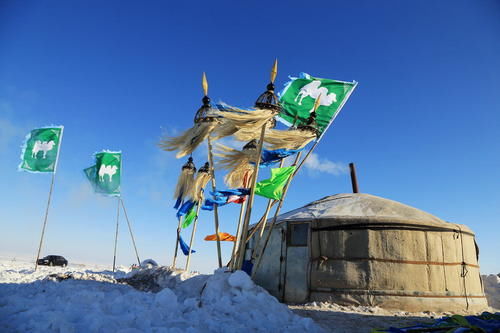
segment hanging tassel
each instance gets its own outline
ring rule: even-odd
[[[206,162],[204,166],[199,169],[197,174],[192,187],[191,188],[190,196],[193,201],[202,203],[203,197],[203,190],[211,179],[210,166],[208,162]]]
[[[189,193],[194,181],[194,174],[196,170],[195,166],[191,157],[189,157],[188,161],[182,166],[181,173],[178,180],[174,193],[174,197],[177,201],[174,207],[177,209],[184,199]]]
[[[238,133],[239,131],[243,131],[246,139],[250,135],[250,139],[254,139],[258,138],[261,127],[275,117],[276,112],[268,109],[263,109],[247,110],[231,107],[230,111],[222,111],[220,109],[217,113],[218,116],[223,118],[220,125],[214,129],[214,134],[213,139],[215,140]],[[247,139],[242,140],[247,142]]]
[[[230,188],[241,188],[246,186],[245,179],[249,178],[253,172],[253,167],[250,163],[255,163],[257,158],[257,145],[256,140],[252,140],[245,145],[241,151],[219,144],[216,145],[217,151],[213,154],[221,158],[218,163],[218,166],[223,169],[228,170],[228,172],[224,179],[226,184]]]
[[[160,148],[166,151],[178,151],[175,158],[180,158],[187,155],[191,154],[205,139],[207,139],[213,129],[218,125],[218,121],[205,121],[197,123],[191,128],[182,133],[180,136],[174,137],[166,137],[162,138],[159,144]]]
[[[316,134],[310,131],[298,129],[286,130],[279,130],[271,129],[266,131],[266,136],[264,141],[268,144],[268,146],[271,150],[284,149],[295,150],[304,148],[308,144],[316,138]]]

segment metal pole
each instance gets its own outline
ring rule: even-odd
[[[37,270],[38,262],[40,255],[41,250],[45,231],[48,217],[49,207],[51,202],[51,198],[53,190],[54,181],[55,177],[55,170],[52,176],[50,187],[47,204],[45,214],[40,241],[36,259],[35,262],[35,271]]]
[[[294,176],[292,175],[285,186],[283,192],[283,197],[279,200],[279,204],[276,210],[268,232],[265,240],[262,246],[259,254],[257,257],[257,261],[252,271],[252,278],[254,278],[258,269],[260,265],[266,248],[272,233],[273,229],[282,206],[288,190],[290,184]],[[298,152],[297,156],[293,165],[296,165],[300,158],[301,152]]]
[[[242,227],[241,240],[239,246],[239,252],[235,269],[241,269],[243,264],[245,253],[246,242],[244,241],[247,237],[249,224],[251,216],[252,209],[255,192],[255,186],[257,182],[261,156],[267,123],[262,126],[259,142],[256,161],[254,169],[250,191],[247,204],[245,218]]]
[[[139,257],[138,252],[133,234],[131,227],[131,225],[128,218],[128,215],[125,208],[123,200],[120,199],[121,203],[128,226],[128,227],[131,237],[135,252],[139,267],[141,264]]]
[[[118,197],[117,215],[117,219],[115,237],[114,249],[113,266],[113,272],[115,272],[116,257],[117,241],[118,236],[119,220],[120,202],[120,197]]]
[[[357,180],[356,171],[354,163],[349,163],[350,172],[352,187],[353,193],[359,193],[358,183]]]
[[[44,235],[47,223],[48,218],[48,214],[51,201],[51,197],[52,195],[56,172],[58,164],[64,131],[64,127],[61,127],[61,131],[59,141],[59,146],[57,151],[56,162],[55,160],[54,170],[52,174],[51,183],[49,191],[48,199],[45,214],[44,221],[42,229],[42,232],[39,244],[38,252],[37,253],[37,257],[35,261],[35,272],[37,268],[41,250],[43,242]]]
[[[171,266],[174,271],[175,269],[176,262],[178,251],[178,246],[180,238],[180,234],[183,217],[182,215],[179,219],[179,221],[177,231],[176,245],[175,248],[173,261],[172,266]]]
[[[192,248],[196,231],[197,221],[198,223],[198,217],[200,209],[202,203],[200,202],[199,201],[196,213],[196,217],[193,226],[192,233],[189,246],[189,251],[186,263],[185,271],[188,271],[189,269],[191,253],[192,253]]]
[[[216,238],[217,245],[218,263],[220,269],[222,266],[221,245],[220,243],[219,228],[219,222],[218,209],[217,205],[214,205],[214,219]],[[208,155],[210,167],[211,179],[212,191],[216,191],[216,182],[214,168],[212,149],[211,139],[209,135],[208,138]]]

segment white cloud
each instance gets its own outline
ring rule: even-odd
[[[22,137],[24,133],[21,127],[15,125],[12,121],[1,113],[8,113],[11,109],[10,105],[4,102],[0,102],[0,152],[5,151],[14,140]]]
[[[334,162],[329,160],[325,158],[321,158],[315,153],[311,153],[311,154],[304,164],[305,168],[310,172],[315,173],[325,173],[335,175],[342,175],[348,173],[348,166],[341,162]]]

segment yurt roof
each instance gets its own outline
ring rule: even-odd
[[[277,221],[279,223],[290,221],[298,221],[331,220],[341,224],[346,223],[352,223],[352,221],[361,220],[365,223],[395,222],[408,223],[418,225],[429,225],[439,227],[444,227],[458,229],[471,232],[466,226],[446,222],[433,215],[413,207],[391,200],[369,194],[357,193],[347,193],[328,196],[278,216]],[[273,219],[267,219],[268,224]]]

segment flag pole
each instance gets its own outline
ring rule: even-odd
[[[263,221],[261,227],[260,234],[260,238],[262,238],[265,228],[266,222],[269,212],[271,208],[273,199],[269,199],[268,202],[265,212],[262,219]],[[284,163],[284,159],[281,159],[279,166],[279,168],[282,168]]]
[[[222,260],[220,239],[219,232],[219,220],[218,209],[217,205],[214,205],[214,222],[216,237],[217,247],[218,263],[219,268],[223,267],[222,266]],[[212,191],[216,191],[216,183],[214,167],[213,158],[212,146],[210,134],[209,134],[207,139],[208,147],[208,158],[210,166],[210,173],[211,179]],[[203,72],[202,79],[202,88],[205,96],[209,102],[208,95],[208,83],[205,71]],[[200,207],[202,203],[200,201],[199,205]]]
[[[52,177],[50,187],[47,204],[45,214],[40,241],[37,256],[35,262],[35,271],[37,270],[38,262],[40,255],[41,250],[45,231],[48,217],[49,207],[51,202],[51,198],[53,190],[54,181],[55,177],[55,171],[52,175]]]
[[[214,219],[216,238],[217,243],[216,245],[217,247],[218,263],[220,269],[222,267],[222,263],[221,248],[219,230],[219,222],[218,209],[217,205],[214,205]],[[215,176],[213,159],[212,146],[210,135],[208,137],[208,156],[210,167],[211,179],[212,191],[216,191],[216,181]],[[201,203],[199,203],[198,210],[201,205]]]
[[[230,266],[231,269],[234,269],[235,265],[236,255],[237,254],[236,250],[238,246],[241,236],[240,234],[242,221],[243,219],[243,214],[245,210],[246,206],[246,199],[245,201],[241,203],[239,215],[237,228],[236,235],[236,241],[234,242],[232,252]]]
[[[113,272],[115,272],[116,256],[117,244],[119,225],[119,220],[120,202],[120,197],[118,197],[117,206],[117,210],[116,225],[115,240],[114,244],[114,248],[113,267]]]
[[[56,170],[57,170],[58,163],[62,141],[64,129],[62,126],[59,141],[59,145],[58,149],[53,173],[52,174],[47,203],[46,208],[42,230],[39,246],[36,259],[35,262],[35,271],[37,270],[38,262],[40,255],[44,237],[46,226],[47,225],[49,209],[51,201],[55,179]]]
[[[171,266],[173,270],[175,270],[176,260],[177,260],[178,248],[179,243],[180,239],[181,226],[182,224],[183,217],[182,215],[179,219],[179,221],[177,231],[176,245],[174,253],[173,261]]]
[[[256,257],[257,261],[252,271],[251,277],[254,278],[262,260],[264,253],[272,233],[273,228],[276,223],[276,221],[282,206],[288,190],[290,184],[293,178],[293,176],[288,179],[288,180],[283,190],[283,195],[279,202],[278,206],[274,214],[273,219],[270,225],[268,233],[267,233],[265,241],[261,247],[259,255]],[[302,152],[299,152],[297,155],[293,165],[296,165],[300,158]],[[259,245],[261,242],[259,240]]]
[[[250,189],[250,193],[248,197],[248,201],[246,209],[245,217],[242,225],[242,229],[239,247],[238,256],[236,264],[235,269],[241,269],[244,261],[246,241],[248,230],[253,204],[255,193],[255,186],[257,182],[258,175],[264,138],[267,124],[264,124],[262,127],[259,141],[259,145],[257,151],[257,157],[252,177],[252,181]]]
[[[197,210],[196,213],[196,217],[193,225],[191,237],[189,246],[189,250],[185,268],[185,271],[188,271],[189,269],[191,253],[192,253],[192,248],[194,240],[194,236],[195,236],[198,219],[200,208],[202,204],[201,200],[198,204]]]
[[[276,210],[272,221],[270,227],[270,229],[263,246],[257,258],[257,262],[252,271],[252,278],[254,278],[262,260],[265,251],[271,235],[272,230],[276,222],[279,213],[283,204],[283,202],[286,196],[289,185],[319,143],[323,137],[325,133],[331,125],[336,117],[340,112],[349,98],[352,93],[355,89],[357,87],[358,83],[354,81],[353,87],[350,91],[346,96],[339,107],[338,111],[330,121],[329,123],[318,139],[309,150],[305,157],[302,160],[297,167],[297,168],[288,181],[288,182],[284,189],[283,196],[281,200],[279,200],[279,204]],[[301,152],[299,152],[295,161],[294,164],[295,166],[300,158]],[[315,102],[314,112],[319,106],[318,100],[321,96]]]
[[[136,256],[138,263],[139,267],[141,264],[139,257],[138,252],[135,241],[131,226],[130,222],[129,221],[127,212],[122,199],[120,197],[120,200],[123,210],[128,226],[129,231],[131,236],[132,241]]]
[[[245,255],[246,239],[248,234],[248,230],[252,211],[255,194],[255,187],[257,182],[260,163],[267,123],[264,123],[261,130],[255,165],[254,170],[252,177],[252,181],[249,194],[245,217],[244,219],[239,247],[239,251],[236,264],[235,269],[241,269],[243,265]],[[268,86],[268,91],[264,94],[268,93],[272,93],[274,97],[274,83],[277,73],[277,60],[275,60],[273,67],[271,71],[270,83]],[[265,105],[269,105],[268,101]]]

